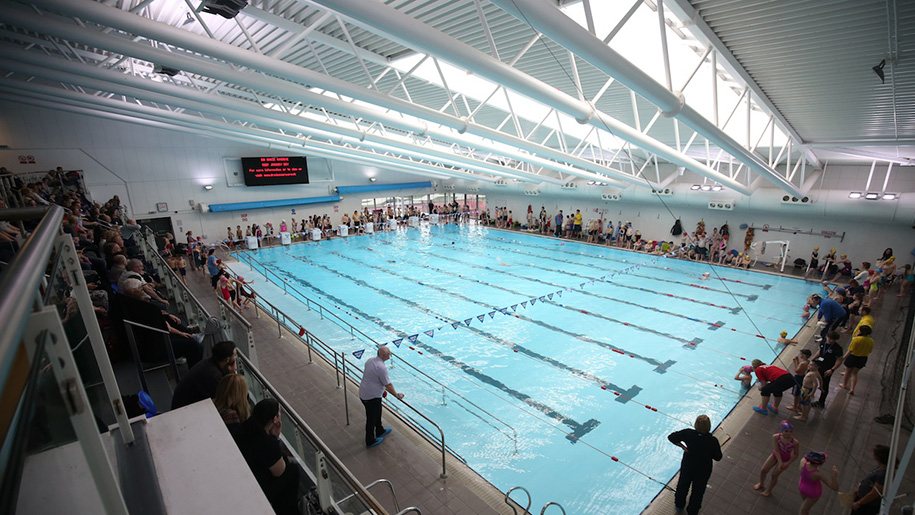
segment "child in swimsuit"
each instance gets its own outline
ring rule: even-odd
[[[801,410],[801,413],[793,417],[798,420],[803,421],[807,420],[814,394],[817,389],[823,390],[822,378],[819,371],[819,366],[817,362],[811,361],[808,365],[806,374],[804,376],[800,386],[800,392],[798,397]]]
[[[778,477],[781,473],[789,467],[792,462],[798,458],[799,452],[799,443],[797,439],[793,437],[793,425],[788,420],[783,420],[780,425],[781,432],[773,435],[774,450],[767,458],[760,472],[760,481],[754,485],[754,490],[759,490],[763,489],[766,483],[766,477],[771,469],[772,473],[768,487],[760,493],[763,496],[769,497],[777,483]]]
[[[753,372],[753,367],[750,365],[746,365],[741,367],[733,379],[741,381],[743,388],[749,389],[754,379]]]
[[[802,504],[799,513],[802,515],[808,515],[811,509],[822,495],[822,482],[837,492],[838,488],[837,478],[838,470],[834,465],[832,468],[830,477],[819,471],[819,467],[826,461],[827,457],[825,453],[814,451],[809,451],[801,461],[800,466],[800,477],[798,485],[799,491],[802,498]]]
[[[794,403],[786,409],[793,411],[800,411],[800,403],[802,391],[802,383],[805,376],[810,362],[811,352],[809,349],[802,349],[792,360],[794,371],[794,376],[795,384],[791,391],[794,398]]]

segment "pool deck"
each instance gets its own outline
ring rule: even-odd
[[[416,505],[425,514],[513,514],[498,490],[450,455],[447,462],[448,478],[441,479],[441,452],[386,413],[385,421],[396,429],[381,446],[365,450],[362,440],[364,415],[354,390],[350,390],[350,424],[346,425],[343,396],[337,385],[333,369],[319,360],[309,365],[305,348],[288,332],[280,339],[275,321],[264,315],[255,319],[250,308],[243,313],[253,325],[260,370],[358,478],[366,484],[383,477],[393,483],[401,509]],[[897,298],[895,287],[873,307],[877,325],[874,337],[876,345],[867,366],[861,373],[854,397],[837,388],[841,378],[834,379],[826,408],[812,410],[809,422],[795,422],[795,436],[800,440],[802,453],[812,449],[823,450],[830,456],[827,464],[839,467],[840,491],[852,490],[863,476],[874,467],[870,449],[877,443],[888,444],[892,426],[873,423],[874,416],[888,412],[881,408],[882,370],[891,357],[895,359],[900,343],[904,314],[910,298]],[[758,514],[797,513],[801,500],[797,490],[798,471],[794,465],[782,475],[772,497],[764,498],[753,490],[760,466],[771,449],[771,435],[778,431],[778,422],[792,413],[763,417],[750,409],[759,399],[755,389],[743,398],[715,433],[724,435],[723,460],[715,465],[703,505],[703,514]],[[188,284],[208,310],[218,314],[218,304],[205,274],[188,272]],[[659,515],[674,514],[672,487],[676,484],[676,476],[642,513]],[[780,357],[786,364],[802,348],[817,348],[809,325],[798,334],[799,344],[788,346]],[[824,487],[824,494],[811,513],[842,513],[836,494]],[[380,502],[395,514],[390,494],[383,487],[371,489]],[[900,493],[915,491],[914,474],[906,474]],[[758,265],[750,270],[774,274],[773,269]],[[786,275],[799,277],[803,272],[786,267]],[[840,342],[845,349],[850,338],[845,334]],[[231,266],[233,259],[223,254],[221,258]],[[523,493],[514,493],[513,498],[523,500]],[[786,394],[784,405],[790,404],[792,397]],[[532,513],[540,513],[540,507],[531,507]],[[608,505],[607,514],[617,513]]]

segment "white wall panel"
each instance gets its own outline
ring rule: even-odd
[[[188,201],[206,204],[330,195],[334,185],[369,184],[369,177],[376,176],[379,183],[416,182],[424,177],[338,161],[310,158],[309,165],[317,179],[333,177],[334,181],[291,186],[258,187],[228,186],[225,168],[238,165],[240,156],[281,155],[281,151],[162,129],[4,102],[0,106],[0,139],[10,149],[0,149],[0,164],[16,171],[48,170],[57,166],[83,169],[96,199],[103,201],[117,193],[138,217],[156,216],[156,202],[168,202],[170,218],[181,221],[181,233],[187,230],[221,239],[227,226],[273,223],[277,228],[281,219],[302,218],[314,214],[328,214],[337,225],[343,212],[361,209],[361,195],[345,196],[340,203],[226,213],[197,213]],[[856,261],[873,259],[885,246],[893,246],[907,263],[915,233],[915,176],[906,168],[894,166],[887,190],[905,194],[900,201],[865,202],[847,199],[848,190],[864,188],[871,166],[828,166],[819,191],[819,181],[810,195],[817,201],[811,206],[787,206],[780,203],[782,191],[763,186],[751,198],[725,191],[714,193],[689,191],[689,186],[703,180],[689,171],[668,185],[675,193],[661,201],[644,188],[630,187],[623,190],[623,202],[608,202],[598,198],[605,187],[583,185],[577,190],[566,190],[553,186],[541,186],[542,195],[533,199],[523,194],[524,184],[499,188],[483,185],[480,194],[486,194],[489,208],[506,204],[518,220],[524,220],[528,203],[537,211],[544,204],[551,216],[560,208],[569,213],[581,208],[586,220],[599,215],[595,209],[616,222],[630,220],[650,239],[668,237],[673,218],[668,209],[692,231],[699,219],[705,219],[708,229],[729,222],[735,242],[743,242],[744,231],[737,229],[741,223],[835,231],[848,233],[844,242],[817,236],[757,232],[757,239],[791,239],[792,257],[806,257],[814,244],[825,250],[834,246]],[[735,211],[711,211],[706,206],[710,199],[736,200]],[[879,163],[869,190],[882,190],[887,165]],[[376,196],[426,195],[428,190],[386,191]],[[34,154],[39,162],[31,166],[18,166],[18,154]],[[468,181],[452,180],[457,194],[466,191]],[[673,168],[663,165],[661,177],[666,177]],[[214,185],[211,191],[203,190],[205,183]]]

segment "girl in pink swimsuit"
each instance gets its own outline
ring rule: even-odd
[[[837,478],[838,470],[834,465],[831,470],[831,476],[827,476],[819,471],[819,467],[826,461],[827,457],[825,453],[814,451],[809,451],[801,461],[800,468],[800,477],[798,486],[800,494],[802,498],[802,504],[799,513],[802,515],[808,515],[811,509],[819,499],[822,493],[822,482],[837,492],[838,488]]]
[[[773,442],[774,448],[772,452],[765,461],[760,472],[760,479],[758,483],[754,485],[754,490],[762,490],[766,485],[766,477],[771,469],[772,473],[768,487],[760,493],[767,497],[771,495],[780,474],[788,468],[792,462],[798,458],[799,452],[799,443],[797,439],[793,437],[793,426],[791,422],[787,420],[783,420],[780,425],[781,432],[773,435]]]

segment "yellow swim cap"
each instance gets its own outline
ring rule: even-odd
[[[786,338],[788,334],[787,331],[781,331],[780,335],[782,338]]]
[[[895,260],[895,256],[892,256],[885,261],[886,264],[890,264],[894,262]]]
[[[836,252],[836,248],[835,250],[834,248],[830,250],[831,253],[835,253]]]
[[[819,248],[820,247],[816,246],[815,245],[814,250],[819,250]]]

